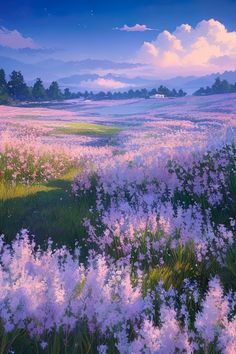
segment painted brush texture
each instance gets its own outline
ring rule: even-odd
[[[81,222],[87,236],[82,239],[88,252],[84,257],[83,245],[75,244],[73,250],[66,246],[58,247],[49,239],[46,245],[39,246],[28,230],[23,229],[10,244],[6,242],[3,235],[0,240],[0,347],[3,353],[11,351],[17,353],[20,345],[32,348],[31,352],[54,353],[62,352],[81,353],[122,353],[126,354],[147,353],[234,353],[236,344],[236,287],[235,266],[236,198],[235,95],[228,95],[223,99],[218,97],[190,98],[171,100],[158,103],[139,100],[117,106],[116,102],[90,102],[78,112],[59,110],[0,107],[1,120],[0,145],[0,180],[3,184],[21,186],[37,184],[63,176],[72,169],[77,171],[71,186],[72,197],[79,205],[86,201],[87,215]],[[79,136],[71,134],[63,134],[63,127],[69,123],[83,122],[123,129],[112,136]],[[82,103],[75,102],[70,106],[71,110]],[[96,117],[93,113],[101,108],[101,115]],[[91,113],[86,120],[86,108]],[[61,128],[59,135],[52,133]]]

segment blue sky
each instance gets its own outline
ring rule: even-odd
[[[136,62],[145,65],[146,69],[141,72],[132,72],[132,75],[155,75],[167,77],[173,75],[200,75],[223,70],[235,70],[236,54],[236,0],[145,0],[69,0],[65,1],[27,0],[1,0],[0,27],[0,55],[8,56],[30,62],[34,62],[49,58],[57,58],[65,61],[70,60],[79,60],[87,58],[98,59],[107,59],[119,62]],[[122,74],[130,75],[130,72],[122,72]]]
[[[58,53],[55,52],[54,56],[59,56],[66,59],[97,58],[109,58],[115,60],[126,60],[136,52],[145,40],[152,40],[157,35],[158,31],[136,32],[124,32],[112,29],[124,25],[145,24],[151,28],[156,28],[160,31],[167,29],[172,32],[178,24],[187,23],[193,26],[203,19],[214,18],[225,24],[229,30],[235,28],[236,0],[216,1],[191,0],[173,1],[148,0],[144,1],[136,0],[92,0],[70,0],[64,1],[10,0],[2,1],[0,25],[11,30],[16,29],[25,36],[30,36],[42,47],[58,49]]]

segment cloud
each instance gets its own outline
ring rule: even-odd
[[[24,37],[19,31],[15,30],[9,30],[4,27],[0,27],[0,46],[7,47],[13,49],[22,49],[27,48],[34,49],[38,49],[41,47],[40,46],[36,44],[32,38],[28,37]]]
[[[130,32],[138,32],[153,31],[157,29],[153,29],[146,26],[148,25],[142,24],[144,25],[138,24],[136,24],[132,26],[129,26],[125,24],[125,25],[121,26],[123,27],[119,27],[113,28],[116,30]]]
[[[123,82],[112,79],[100,78],[93,80],[87,80],[81,81],[80,85],[82,88],[96,90],[100,89],[109,90],[113,90],[125,88],[131,85],[129,85]]]
[[[155,40],[150,42],[148,41],[144,42],[138,53],[136,60],[144,64],[151,66],[156,73],[162,75],[167,75],[204,74],[212,72],[236,69],[236,31],[229,32],[224,25],[218,21],[212,19],[199,22],[195,28],[187,24],[183,24],[175,29],[173,34],[166,30],[159,34]]]

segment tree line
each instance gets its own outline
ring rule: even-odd
[[[121,92],[110,92],[112,91],[105,92],[101,91],[96,93],[89,91],[73,93],[66,87],[63,92],[56,81],[53,81],[48,88],[45,88],[41,79],[38,77],[32,87],[27,85],[21,72],[13,70],[7,82],[5,71],[0,68],[0,103],[6,104],[12,101],[37,101],[54,100],[73,99],[78,98],[94,100],[119,99],[142,98],[149,98],[157,94],[161,94],[167,97],[182,97],[187,94],[181,89],[178,91],[174,89],[171,90],[162,85],[157,89],[148,90],[144,88],[135,90],[131,89],[129,91]]]
[[[146,88],[140,89],[135,90],[131,89],[127,91],[121,92],[103,92],[103,91],[96,93],[86,91],[83,93],[78,93],[79,95],[85,99],[98,100],[103,100],[110,99],[117,100],[122,99],[143,98],[149,98],[156,95],[157,94],[161,94],[165,96],[166,97],[182,97],[186,95],[186,93],[181,89],[178,91],[174,90],[176,89],[171,90],[166,87],[161,85],[158,89],[153,88],[155,89],[147,90]]]
[[[0,69],[0,102],[5,103],[9,103],[11,100],[16,101],[38,101],[51,100],[62,99],[65,97],[61,91],[57,82],[54,80],[46,90],[41,79],[37,78],[33,86],[32,87],[27,85],[21,72],[13,70],[11,74],[8,81],[7,81],[5,73],[3,69]]]
[[[217,79],[216,77],[215,83],[210,87],[208,86],[205,88],[202,87],[193,94],[196,96],[211,95],[215,94],[230,93],[236,92],[236,81],[234,84],[230,84],[227,80],[220,80],[219,76]]]

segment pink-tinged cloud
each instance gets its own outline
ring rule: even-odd
[[[36,44],[32,38],[28,37],[24,37],[19,31],[15,30],[9,30],[4,27],[0,27],[0,46],[7,47],[13,49],[22,49],[26,48],[35,49],[40,49],[39,45]]]
[[[144,25],[140,24],[136,24],[132,26],[129,26],[125,24],[121,27],[116,27],[115,29],[117,30],[129,32],[139,32],[152,31],[156,29],[149,28],[147,25],[143,24]]]
[[[218,21],[212,19],[199,22],[195,28],[187,24],[183,24],[175,29],[173,34],[166,30],[159,34],[155,40],[150,42],[145,41],[139,51],[137,60],[142,63],[150,65],[157,74],[163,75],[174,75],[205,74],[218,71],[232,70],[236,70],[236,31],[229,32],[224,25]]]
[[[99,78],[95,80],[85,80],[80,83],[80,85],[82,88],[94,90],[102,89],[105,90],[113,90],[125,88],[131,85],[129,85],[123,82],[117,80],[111,79],[101,78]]]

